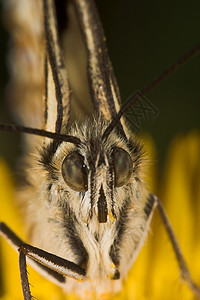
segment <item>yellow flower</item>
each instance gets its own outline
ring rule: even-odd
[[[164,205],[193,278],[200,286],[200,173],[200,136],[197,132],[193,132],[186,136],[179,136],[172,143],[166,161],[166,165],[162,179],[163,183],[160,182],[156,185],[161,185],[158,193]],[[180,274],[176,260],[170,243],[158,213],[157,211],[154,216],[148,238],[137,259],[124,282],[122,291],[118,295],[113,295],[110,299],[118,300],[122,299],[129,300],[192,300],[196,299],[192,292],[188,288],[187,284],[180,279]],[[1,237],[0,270],[2,281],[0,295],[0,300],[17,300],[22,298],[18,266],[18,255]],[[20,237],[25,238],[23,232],[23,228],[13,200],[14,195],[13,190],[13,182],[8,169],[4,162],[0,159],[0,220],[3,221],[13,229]],[[39,275],[29,267],[29,276],[32,288],[32,293],[37,299],[46,300],[59,300],[67,299],[72,300],[79,299],[74,296],[65,296],[60,289]],[[154,178],[148,181],[154,192],[156,188],[155,173],[155,169],[150,164],[150,171]],[[145,139],[151,156],[155,161],[155,151],[151,140]]]

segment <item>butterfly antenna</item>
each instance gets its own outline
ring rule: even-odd
[[[49,138],[58,141],[63,141],[75,144],[79,144],[80,143],[80,139],[76,137],[69,135],[55,133],[41,129],[39,129],[28,127],[21,126],[10,124],[0,124],[0,130],[3,131],[15,132],[22,133],[26,133]]]
[[[163,81],[173,72],[179,68],[179,67],[185,63],[192,57],[197,53],[199,52],[200,48],[200,43],[196,45],[191,49],[191,50],[182,56],[182,57],[172,64],[163,72],[158,76],[149,84],[142,89],[142,90],[138,92],[125,103],[121,108],[115,117],[111,122],[105,131],[103,135],[103,139],[107,139],[107,138],[113,129],[114,129],[121,118],[130,107],[137,101],[138,101],[145,95],[151,91]]]

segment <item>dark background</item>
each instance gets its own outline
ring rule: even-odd
[[[181,0],[171,1],[172,0],[164,1],[159,0],[149,1],[140,1],[126,0],[122,1],[110,0],[98,0],[97,4],[106,35],[109,52],[122,95],[122,99],[125,100],[137,90],[140,90],[174,62],[194,47],[200,40],[200,0],[185,1]],[[141,131],[147,131],[151,133],[156,143],[159,154],[160,167],[162,165],[168,146],[173,137],[180,133],[186,133],[195,128],[200,129],[200,55],[199,53],[194,56],[171,75],[153,91],[146,96],[151,103],[156,107],[159,112],[158,118],[142,122]],[[6,55],[9,42],[7,34],[1,22],[0,42],[0,122],[8,121],[13,122],[8,112],[5,113],[6,106],[4,94],[8,75],[6,67]],[[17,154],[19,150],[17,143],[13,134],[0,133],[0,156],[4,156],[9,161],[10,165],[14,166],[14,160],[13,155]],[[8,141],[12,138],[12,144]]]

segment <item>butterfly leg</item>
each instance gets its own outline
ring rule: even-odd
[[[172,227],[170,223],[164,208],[161,201],[156,195],[152,195],[157,203],[157,207],[161,218],[166,230],[168,235],[174,251],[176,256],[179,267],[181,274],[182,278],[186,281],[189,287],[194,293],[197,297],[199,300],[200,298],[200,289],[195,283],[191,277],[191,275],[189,271],[186,263],[182,253],[178,244],[178,242],[172,229]]]
[[[26,265],[26,257],[30,258],[30,263],[40,274],[44,275],[56,283],[61,286],[65,283],[65,277],[70,277],[79,280],[85,278],[86,273],[84,269],[74,263],[48,252],[24,243],[4,222],[0,222],[0,235],[6,239],[11,245],[15,250],[19,251],[19,257],[20,273],[24,298],[24,300],[31,300],[31,296],[28,279]]]
[[[21,282],[23,294],[24,300],[31,300],[32,298],[28,277],[27,271],[26,258],[26,254],[25,256],[24,252],[20,251],[19,256],[19,262],[20,272]]]

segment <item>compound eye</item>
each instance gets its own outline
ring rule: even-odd
[[[71,152],[70,154],[66,156],[63,162],[62,167],[62,175],[66,183],[69,187],[75,191],[80,192],[86,191],[87,189],[87,184],[88,170],[84,163],[83,158],[78,152]]]
[[[115,176],[115,187],[120,187],[128,183],[133,171],[133,166],[131,158],[127,151],[126,151],[121,148],[115,148],[113,152],[113,160]]]

